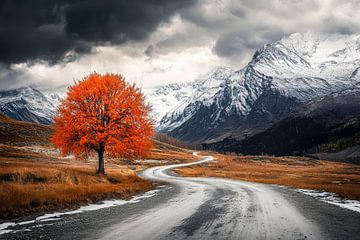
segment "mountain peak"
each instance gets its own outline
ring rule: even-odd
[[[320,64],[320,63],[328,61],[336,61],[341,62],[348,61],[352,61],[360,58],[360,34],[351,34],[347,35],[343,34],[332,34],[326,33],[318,34],[311,32],[307,32],[303,33],[294,33],[288,36],[283,38],[274,44],[281,44],[290,50],[296,53],[307,61]]]
[[[211,75],[216,77],[220,77],[225,73],[230,72],[228,71],[232,71],[234,70],[226,66],[217,66],[213,68],[205,75]]]

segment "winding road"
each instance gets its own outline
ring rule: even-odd
[[[134,203],[88,212],[64,216],[61,220],[51,224],[35,228],[31,231],[20,231],[12,234],[0,236],[9,239],[30,239],[34,238],[55,239],[214,239],[360,239],[360,214],[352,211],[334,206],[284,187],[216,178],[189,178],[175,176],[171,171],[176,168],[213,161],[213,157],[209,156],[197,162],[156,167],[145,170],[141,175],[147,179],[169,183],[169,187],[165,188],[153,197]]]

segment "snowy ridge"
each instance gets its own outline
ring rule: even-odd
[[[152,108],[152,116],[158,123],[168,111],[169,113],[173,108],[175,106],[187,101],[190,96],[191,96],[192,92],[191,86],[186,84],[178,84],[174,83],[176,84],[171,84],[160,87],[156,89],[150,89],[145,92],[146,99],[150,104]]]
[[[360,35],[351,35],[327,34],[317,35],[310,33],[295,33],[274,43],[266,45],[255,53],[254,58],[249,64],[253,66],[256,71],[273,78],[272,85],[287,95],[296,97],[303,101],[311,99],[314,94],[319,95],[327,94],[334,91],[339,91],[350,86],[360,80],[358,69],[360,65]]]
[[[178,84],[169,84],[146,92],[147,99],[153,107],[153,115],[156,121],[164,123],[171,119],[181,118],[183,122],[187,120],[185,119],[192,114],[193,107],[188,107],[189,103],[193,103],[193,105],[197,105],[197,102],[201,102],[202,104],[209,105],[212,103],[216,93],[218,93],[224,85],[224,81],[230,77],[233,70],[226,67],[217,67],[208,73],[199,77],[196,81],[188,83]]]

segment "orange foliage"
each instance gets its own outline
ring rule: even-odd
[[[61,149],[64,154],[74,153],[76,156],[85,157],[92,151],[96,151],[99,155],[100,162],[104,152],[111,156],[132,158],[133,157],[147,157],[152,146],[151,137],[153,133],[153,125],[148,115],[150,108],[145,104],[143,95],[135,85],[130,85],[126,83],[121,75],[111,74],[108,73],[104,75],[93,73],[76,83],[68,89],[67,97],[62,103],[59,108],[58,115],[54,120],[55,132],[52,138],[53,144]]]

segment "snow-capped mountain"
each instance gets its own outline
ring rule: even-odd
[[[307,33],[295,33],[278,41],[264,46],[256,51],[251,61],[244,68],[237,70],[221,67],[215,69],[191,83],[166,85],[157,89],[148,95],[148,99],[157,109],[158,124],[157,129],[184,140],[201,142],[208,141],[217,141],[232,135],[237,138],[245,138],[265,129],[281,119],[298,105],[313,98],[348,88],[360,81],[360,35],[319,34]]]
[[[48,94],[44,94],[35,88],[29,87],[20,88],[6,91],[0,91],[0,111],[7,116],[18,120],[25,121],[40,123],[45,124],[52,124],[52,118],[55,116],[57,108],[62,98],[61,94],[54,93]]]

